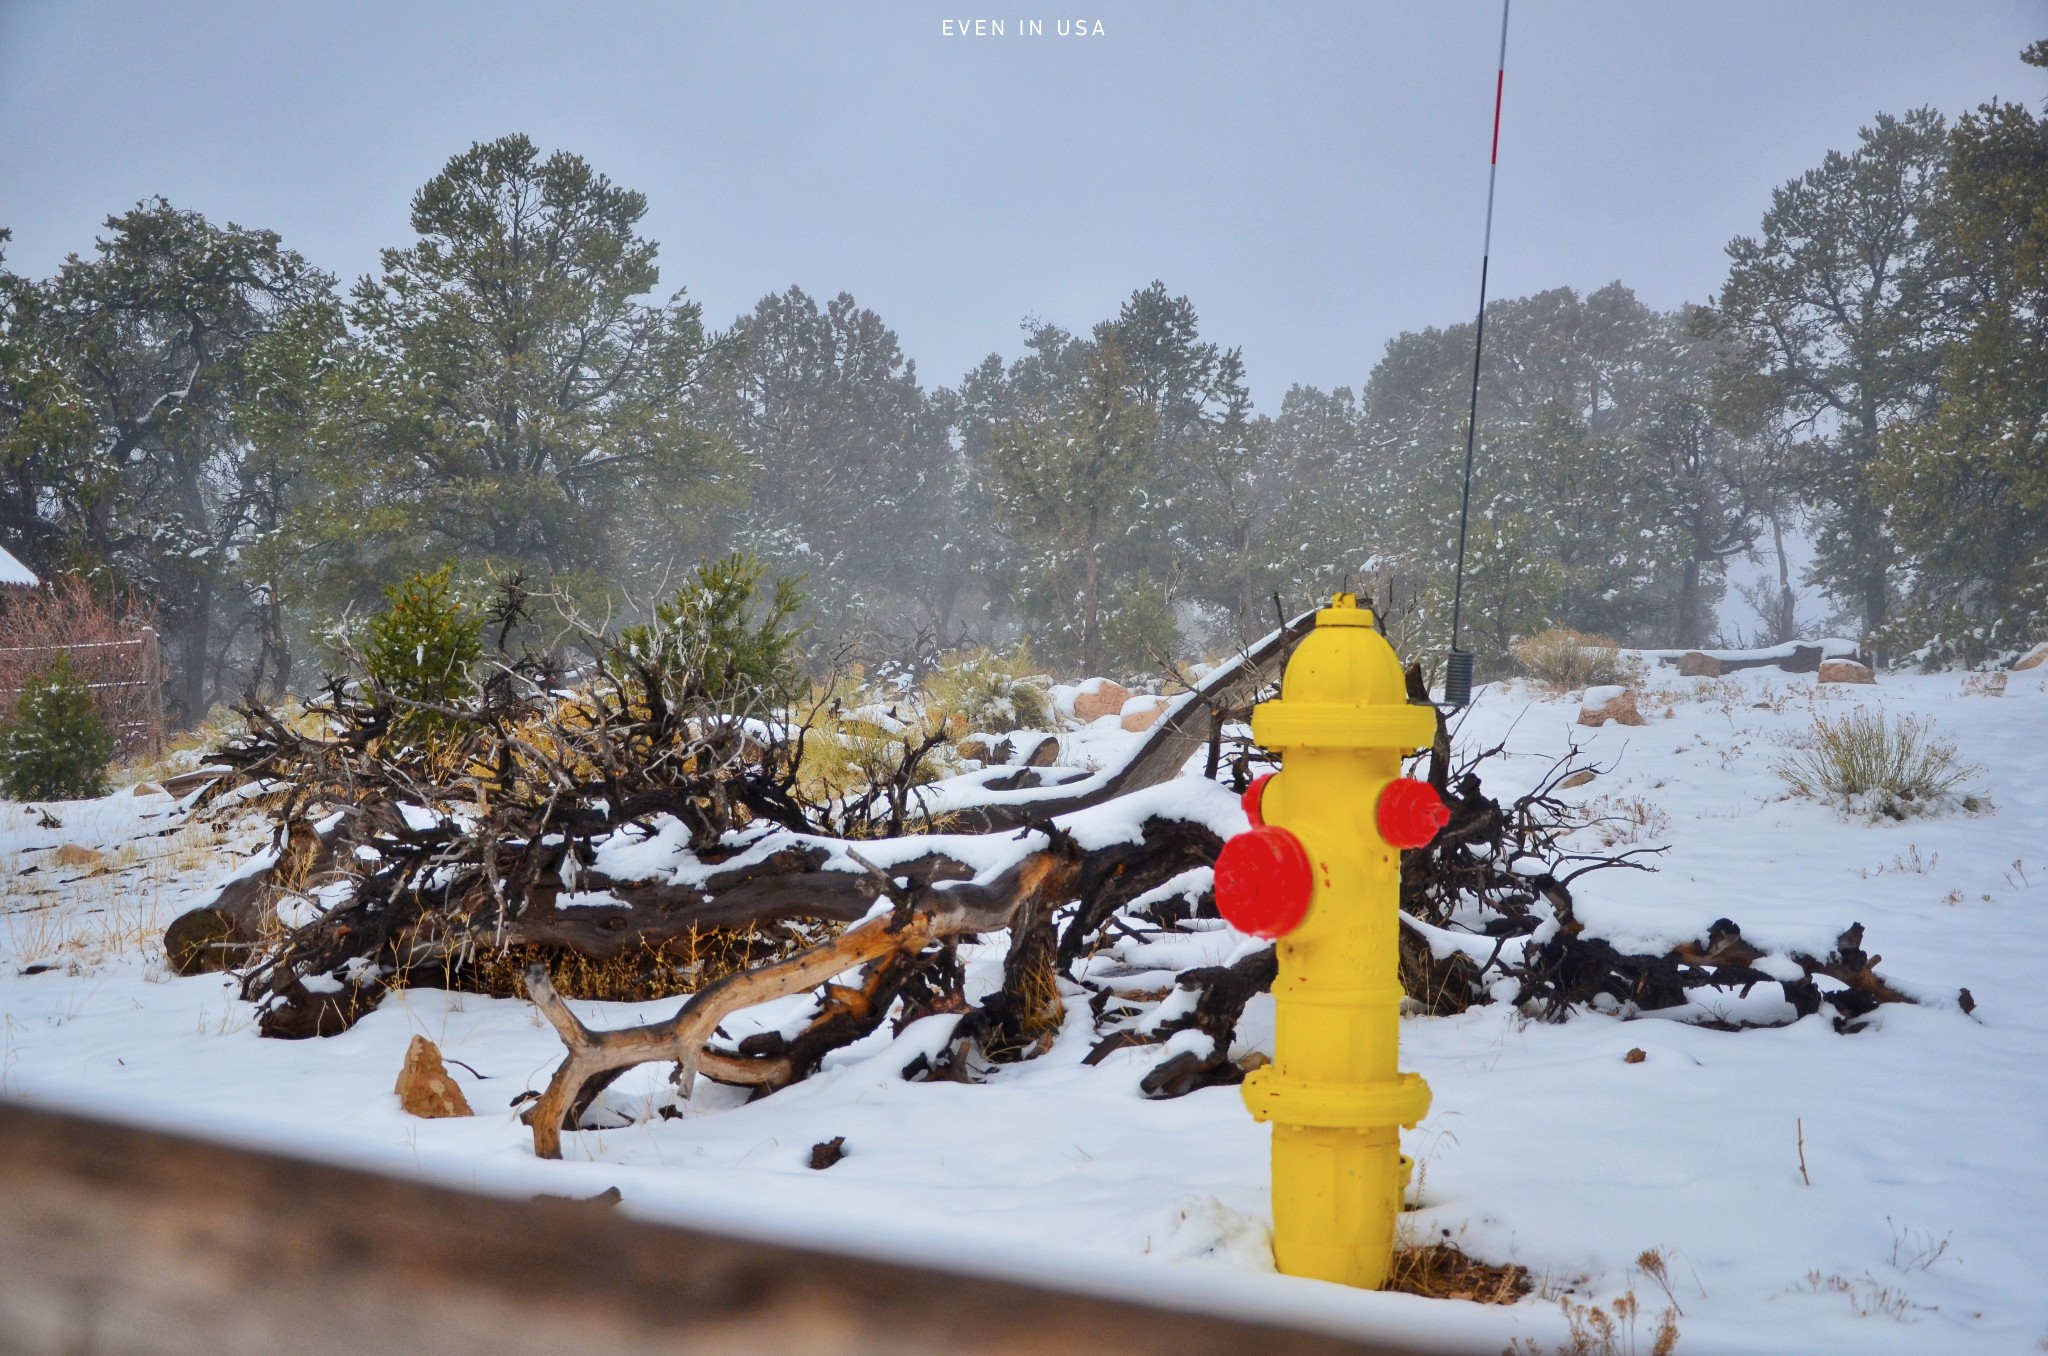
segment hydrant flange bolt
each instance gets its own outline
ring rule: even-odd
[[[1313,871],[1309,856],[1299,839],[1286,829],[1262,824],[1225,842],[1214,869],[1214,898],[1223,917],[1239,931],[1269,940],[1292,934],[1308,916],[1313,892]]]

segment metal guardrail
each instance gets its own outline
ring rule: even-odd
[[[155,1356],[202,1351],[210,1356],[378,1356],[390,1352],[445,1356],[615,1356],[655,1352],[734,1356],[935,1356],[939,1353],[1036,1356],[1115,1352],[1143,1356],[1398,1356],[1396,1350],[1285,1328],[721,1236],[625,1218],[593,1202],[499,1199],[0,1102],[0,1351],[28,1356]]]

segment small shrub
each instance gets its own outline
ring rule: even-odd
[[[1179,647],[1178,625],[1174,614],[1172,590],[1146,572],[1109,594],[1101,619],[1102,664],[1105,670],[1128,675],[1156,672],[1162,660],[1172,660]]]
[[[17,703],[14,715],[0,734],[0,784],[12,800],[85,799],[103,795],[115,744],[107,722],[97,709],[88,685],[73,672],[69,655],[61,652],[53,663],[28,680]]]
[[[620,637],[626,652],[655,660],[671,675],[684,676],[698,691],[674,695],[701,696],[734,711],[785,706],[807,689],[800,640],[807,626],[793,620],[804,604],[796,578],[780,578],[764,594],[761,585],[766,568],[749,554],[735,552],[719,560],[699,562],[693,579],[657,607],[652,624],[628,628]]]
[[[894,697],[891,690],[866,685],[857,670],[815,688],[794,789],[800,800],[816,809],[822,820],[841,836],[859,838],[902,832],[902,826],[923,813],[923,802],[915,789],[962,768],[937,711],[919,711]]]
[[[388,606],[367,624],[363,657],[369,681],[381,695],[396,699],[402,709],[414,704],[453,706],[469,687],[472,667],[482,658],[482,615],[456,596],[451,581],[452,565],[431,574],[418,573],[386,591]],[[433,711],[401,709],[395,729],[415,733],[434,728],[440,723]]]
[[[1606,637],[1555,627],[1514,642],[1510,648],[1525,676],[1563,690],[1606,685],[1635,685],[1641,678],[1638,664],[1620,654],[1618,643]]]
[[[1837,718],[1817,715],[1809,744],[1777,763],[1774,769],[1796,795],[1832,803],[1845,812],[1897,819],[1940,812],[1957,805],[1973,812],[1983,804],[1975,795],[1956,796],[1958,788],[1981,769],[1958,762],[1954,743],[1933,737],[1932,727],[1909,715],[1890,721],[1883,712],[1860,707]]]
[[[957,739],[974,732],[1004,734],[1023,729],[1048,729],[1053,721],[1053,711],[1046,679],[1031,672],[1029,652],[1022,648],[1008,657],[986,648],[949,655],[925,683],[931,715],[944,721],[948,735]]]

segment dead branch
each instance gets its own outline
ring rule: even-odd
[[[704,1064],[705,1044],[724,1018],[741,1009],[817,987],[837,975],[896,956],[913,958],[937,941],[1008,927],[1022,909],[1050,909],[1072,886],[1077,867],[1074,852],[1058,844],[1031,854],[988,882],[943,882],[909,891],[906,904],[856,926],[834,940],[774,964],[726,976],[694,994],[674,1017],[638,1027],[595,1033],[584,1026],[556,995],[543,967],[528,970],[528,992],[569,1049],[529,1116],[537,1156],[559,1157],[561,1129],[573,1124],[600,1091],[627,1068],[653,1061],[676,1061],[685,1094],[700,1070],[724,1081],[763,1085],[769,1082],[722,1060],[716,1073]],[[835,1039],[864,1019],[877,1026],[888,1010],[863,988],[859,1001],[842,987],[828,989],[819,1019],[834,1025]],[[777,1061],[779,1073],[794,1077],[799,1059],[789,1041],[779,1049],[730,1056],[732,1060]],[[814,1041],[801,1057],[813,1063],[822,1052]]]
[[[949,832],[1002,832],[1072,813],[1178,777],[1190,759],[1209,745],[1230,713],[1249,707],[1260,690],[1277,681],[1294,646],[1313,624],[1313,611],[1295,616],[1207,676],[1153,725],[1144,742],[1122,766],[1068,787],[1042,787],[1011,792],[982,804],[952,810],[939,817],[937,827]]]

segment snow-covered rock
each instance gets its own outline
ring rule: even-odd
[[[1124,730],[1131,732],[1142,732],[1151,728],[1171,705],[1170,699],[1162,696],[1142,695],[1129,698],[1120,709],[1121,725]]]
[[[1639,726],[1645,723],[1638,709],[1633,691],[1622,686],[1601,686],[1587,689],[1582,697],[1578,723],[1597,728],[1610,720],[1623,725]]]
[[[1109,679],[1097,677],[1086,680],[1076,687],[1073,705],[1073,717],[1079,724],[1087,725],[1105,716],[1120,716],[1126,703],[1133,695],[1129,689]]]

